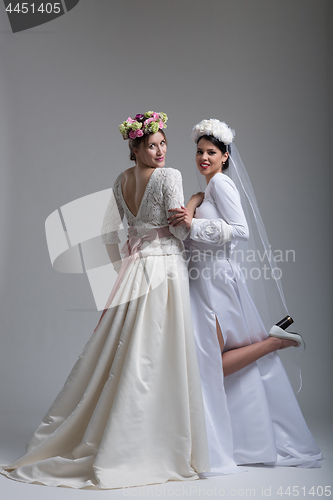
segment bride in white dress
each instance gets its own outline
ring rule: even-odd
[[[190,243],[191,256],[189,264],[190,288],[193,320],[203,392],[211,468],[210,474],[229,473],[233,464],[246,464],[261,463],[286,466],[319,467],[322,456],[305,422],[282,364],[276,351],[296,345],[295,339],[300,342],[300,336],[282,332],[281,338],[269,337],[248,291],[245,279],[239,265],[231,258],[237,242],[249,239],[248,226],[240,200],[240,195],[233,181],[226,175],[231,149],[229,145],[233,139],[233,131],[223,122],[216,120],[204,120],[194,127],[192,136],[197,144],[196,162],[199,172],[205,177],[207,185],[205,192],[193,195],[187,206],[170,211],[169,223],[174,227],[190,227]]]
[[[200,379],[191,319],[188,277],[182,242],[189,232],[185,227],[168,228],[168,210],[183,204],[182,178],[178,170],[164,167],[167,145],[163,129],[167,118],[165,114],[149,112],[124,121],[120,128],[123,137],[130,139],[131,158],[136,160],[135,166],[118,175],[101,231],[111,259],[122,278],[113,291],[113,299],[70,374],[64,386],[34,434],[23,457],[9,465],[3,466],[1,472],[11,478],[20,481],[56,486],[104,489],[143,485],[178,480],[196,479],[198,474],[210,469]],[[115,208],[119,211],[120,220],[125,214],[129,227],[130,237],[127,243],[127,257],[120,263]]]

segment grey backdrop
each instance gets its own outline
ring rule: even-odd
[[[198,0],[136,1],[82,0],[70,13],[52,22],[25,32],[11,34],[2,3],[0,7],[0,223],[1,331],[0,372],[1,430],[3,438],[21,433],[24,439],[33,431],[58,392],[99,318],[86,276],[55,273],[51,266],[45,241],[44,222],[48,215],[62,205],[85,195],[110,187],[119,172],[129,167],[127,144],[118,133],[118,124],[130,115],[152,109],[169,115],[167,165],[182,170],[186,199],[197,190],[193,145],[190,136],[192,126],[203,118],[223,119],[236,129],[236,144],[248,168],[273,248],[296,250],[296,262],[283,264],[283,285],[290,310],[307,342],[307,350],[300,358],[304,387],[297,398],[315,436],[323,421],[330,418],[331,405],[332,307],[332,182],[329,145],[330,133],[330,109],[329,62],[332,58],[332,43],[329,36],[330,2],[326,0]]]

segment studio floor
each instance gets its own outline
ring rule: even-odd
[[[77,490],[66,488],[45,487],[41,485],[27,484],[10,480],[0,474],[0,500],[85,500],[135,498],[223,498],[257,498],[286,499],[297,498],[316,499],[322,497],[332,497],[333,461],[333,444],[332,425],[328,422],[309,426],[312,429],[316,429],[314,436],[323,453],[325,458],[320,469],[306,469],[290,467],[262,467],[258,466],[244,467],[244,473],[199,480],[183,482],[174,481],[163,484],[117,490]],[[1,441],[0,464],[8,463],[24,453],[24,443],[30,437],[24,434],[11,435],[3,433]]]

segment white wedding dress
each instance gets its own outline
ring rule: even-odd
[[[248,239],[248,227],[240,201],[239,194],[232,180],[224,173],[217,173],[210,181],[205,191],[204,202],[196,209],[196,218],[192,221],[190,237],[185,241],[191,252],[189,268],[192,314],[203,393],[211,467],[210,475],[232,472],[236,464],[262,463],[287,466],[320,467],[321,453],[306,424],[280,359],[276,352],[270,354],[229,376],[223,377],[221,353],[216,331],[216,317],[223,335],[225,351],[248,345],[267,338],[267,333],[256,308],[249,294],[244,277],[239,266],[231,257],[238,240]]]
[[[198,474],[210,469],[200,378],[191,319],[188,278],[182,241],[189,231],[181,228],[170,228],[169,236],[142,241],[139,252],[127,268],[112,305],[106,312],[84,349],[61,391],[37,429],[28,446],[26,455],[13,463],[2,467],[2,473],[15,480],[54,486],[106,489],[161,483],[171,480],[197,479]],[[120,242],[114,230],[113,211],[116,202],[122,220],[125,213],[129,225],[136,228],[137,240],[151,229],[167,226],[168,209],[184,204],[180,171],[169,168],[154,169],[148,182],[137,216],[131,213],[122,196],[120,175],[114,184],[114,194],[106,213],[102,230],[105,243]]]

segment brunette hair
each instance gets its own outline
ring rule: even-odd
[[[198,144],[201,139],[203,138],[209,141],[223,153],[221,154],[228,152],[230,156],[230,146],[225,145],[224,143],[213,136],[204,135],[199,137],[196,143]],[[222,168],[222,172],[228,169],[229,165],[229,155],[228,157]]]
[[[136,157],[134,153],[133,148],[139,148],[140,144],[142,143],[147,146],[149,136],[153,134],[151,132],[150,134],[146,134],[141,137],[138,137],[134,139],[129,139],[129,144],[130,154],[129,156],[131,161],[136,161]],[[157,131],[160,132],[163,136],[165,140],[165,141],[167,145],[167,139],[165,133],[163,129],[161,129]]]

